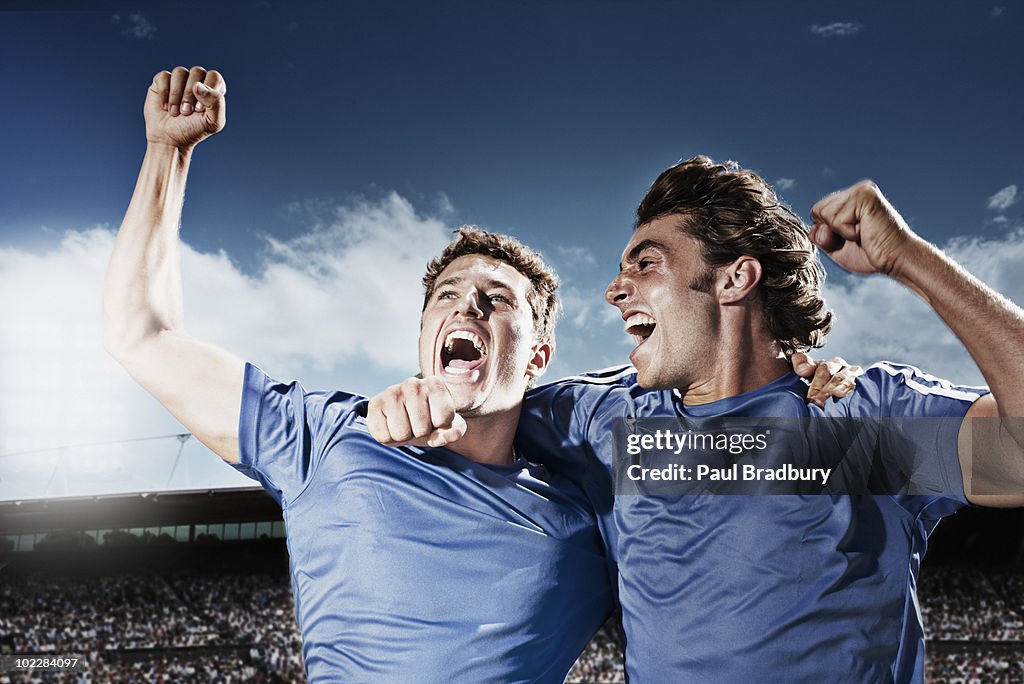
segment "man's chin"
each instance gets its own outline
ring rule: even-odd
[[[476,418],[500,414],[514,408],[497,395],[489,394],[485,397],[482,393],[464,394],[452,390],[452,396],[457,412],[464,418]]]
[[[456,411],[464,417],[471,417],[481,415],[485,398],[477,387],[472,387],[460,386],[457,384],[449,384],[448,387],[451,394]]]
[[[668,379],[660,377],[654,370],[648,367],[642,369],[637,367],[637,383],[642,389],[659,390],[672,389],[676,386]]]

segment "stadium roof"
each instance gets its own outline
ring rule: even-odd
[[[148,492],[142,493],[0,502],[0,535],[63,530],[115,529],[209,523],[281,520],[281,509],[273,499],[260,488]]]

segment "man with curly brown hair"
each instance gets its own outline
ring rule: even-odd
[[[419,356],[426,382],[448,386],[473,435],[449,449],[383,447],[368,435],[365,398],[347,391],[307,391],[297,382],[281,382],[225,350],[193,337],[185,330],[178,233],[186,179],[196,145],[225,126],[226,84],[216,70],[178,68],[155,75],[145,100],[147,148],[136,188],[115,243],[104,290],[104,331],[107,348],[129,373],[210,449],[263,486],[284,508],[297,622],[303,638],[303,660],[310,682],[401,682],[562,681],[582,649],[613,608],[606,553],[598,538],[594,512],[576,482],[527,460],[533,455],[513,449],[512,443],[526,386],[546,370],[553,348],[557,279],[536,253],[510,238],[465,228],[432,266],[420,323]]]

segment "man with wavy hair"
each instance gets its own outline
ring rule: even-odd
[[[569,378],[528,393],[516,442],[525,448],[558,443],[564,468],[581,473],[611,555],[617,564],[630,681],[793,681],[918,682],[923,680],[923,633],[914,592],[928,536],[941,518],[967,503],[1024,505],[1024,431],[1008,421],[989,431],[985,448],[971,448],[969,417],[1024,415],[1018,385],[1024,378],[1024,314],[911,231],[872,182],[864,182],[825,198],[811,211],[815,224],[810,232],[758,175],[699,156],[664,170],[639,205],[636,226],[605,299],[618,309],[636,346],[630,355],[634,367]],[[786,356],[821,344],[833,318],[820,296],[822,276],[816,245],[850,271],[888,274],[921,295],[964,341],[993,390],[955,386],[909,367],[880,362],[857,379],[857,389],[841,400],[806,404],[804,383],[791,372]],[[720,448],[690,450],[685,466],[666,462],[662,453],[625,458],[623,443],[653,442],[668,420],[679,443],[710,426],[725,434],[773,424],[759,433],[768,448],[735,455]],[[638,484],[630,480],[653,464],[645,470],[663,480]],[[757,478],[743,483],[737,473],[750,467]],[[899,417],[895,426],[878,418]]]

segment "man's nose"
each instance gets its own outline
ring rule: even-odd
[[[479,318],[483,318],[483,309],[480,303],[480,294],[475,291],[470,291],[460,299],[456,308],[457,313],[468,317]]]
[[[607,287],[605,293],[605,299],[610,305],[617,306],[627,300],[633,293],[633,287],[629,278],[620,273]]]

